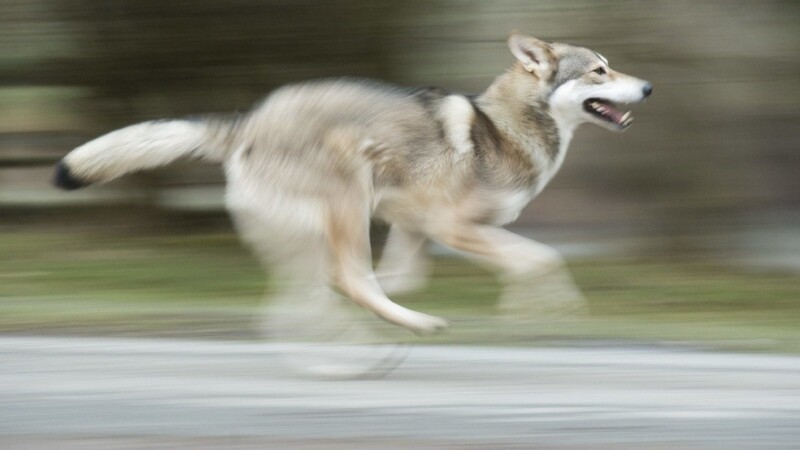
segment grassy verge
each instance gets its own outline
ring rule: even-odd
[[[268,283],[259,267],[233,236],[221,235],[110,238],[95,236],[15,233],[0,236],[0,333],[61,333],[252,338],[256,336],[252,321]],[[456,325],[451,332],[427,341],[538,345],[582,342],[586,344],[616,340],[631,342],[687,344],[757,351],[800,352],[800,284],[796,275],[745,271],[709,261],[680,261],[655,258],[574,261],[570,267],[590,303],[591,317],[570,322],[516,322],[497,319],[493,304],[501,289],[492,275],[482,269],[454,258],[437,259],[431,283],[425,291],[396,298],[402,304],[451,318]]]

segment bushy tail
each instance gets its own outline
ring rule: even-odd
[[[210,120],[206,121],[172,120],[144,122],[114,131],[91,141],[75,149],[67,155],[57,164],[54,179],[55,185],[63,189],[72,190],[92,184],[107,182],[128,173],[162,166],[181,158],[190,157],[222,162],[233,148],[232,132],[236,121]]]

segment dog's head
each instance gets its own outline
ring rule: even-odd
[[[620,131],[626,129],[632,122],[631,113],[619,110],[621,104],[637,103],[646,99],[652,93],[652,85],[648,82],[614,70],[609,67],[608,60],[598,53],[588,49],[560,43],[550,43],[528,36],[516,33],[512,33],[508,40],[509,48],[540,91],[545,93],[551,112],[561,126],[575,127],[585,122],[594,123],[612,131]]]

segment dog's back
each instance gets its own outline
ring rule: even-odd
[[[397,185],[413,175],[415,166],[423,163],[420,159],[441,155],[446,149],[434,119],[424,105],[406,90],[378,83],[353,80],[331,80],[306,83],[284,87],[270,95],[251,115],[241,135],[244,140],[240,145],[248,149],[239,156],[247,171],[271,171],[272,177],[292,172],[295,168],[308,179],[302,190],[328,191],[330,186],[324,185],[368,165],[375,166],[374,184],[379,185]]]

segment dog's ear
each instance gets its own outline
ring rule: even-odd
[[[549,44],[533,37],[521,34],[515,31],[510,34],[507,43],[512,53],[528,72],[534,73],[539,79],[546,80],[552,75],[556,68],[557,62],[557,58],[553,49]]]

